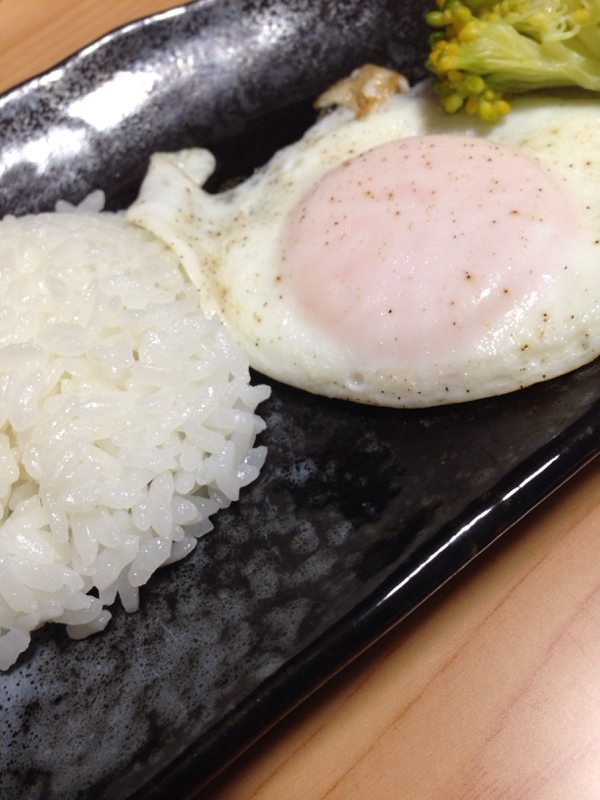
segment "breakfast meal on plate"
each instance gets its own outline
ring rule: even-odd
[[[396,93],[381,90],[389,81],[355,79],[367,99],[382,96],[363,114],[351,86],[344,84],[337,93],[350,101],[322,117],[298,142],[278,152],[266,166],[235,187],[212,196],[201,188],[215,168],[215,158],[204,148],[154,156],[137,200],[126,217],[159,237],[175,251],[200,294],[200,305],[207,315],[219,314],[255,369],[281,381],[326,396],[397,407],[424,407],[502,394],[568,372],[592,360],[600,350],[600,104],[594,96],[531,94],[513,98],[511,113],[495,126],[467,114],[449,115],[440,107],[430,81],[408,89],[404,81],[395,80]]]
[[[194,548],[197,538],[212,529],[211,515],[238,499],[239,490],[257,477],[267,451],[252,444],[265,425],[253,411],[270,393],[269,387],[249,385],[248,363],[216,317],[208,321],[198,307],[197,292],[185,279],[175,256],[163,245],[116,214],[98,213],[99,197],[91,196],[81,207],[44,215],[5,218],[0,224],[0,268],[3,290],[0,300],[0,500],[3,516],[0,532],[0,669],[7,669],[28,646],[31,630],[48,621],[64,623],[71,638],[82,638],[105,627],[112,614],[106,609],[118,595],[127,612],[137,609],[138,590],[158,567],[184,557]]]
[[[215,158],[206,148],[155,154],[135,204],[123,215],[103,212],[100,192],[75,207],[59,202],[56,212],[0,221],[0,504],[0,669],[8,669],[28,646],[31,631],[48,621],[64,623],[73,639],[104,629],[117,594],[128,612],[138,608],[138,590],[158,567],[184,557],[212,526],[209,517],[238,498],[240,489],[257,477],[267,452],[253,443],[264,424],[254,411],[271,389],[249,384],[249,367],[306,391],[363,403],[412,408],[460,402],[506,393],[566,373],[594,359],[600,351],[600,104],[592,95],[551,92],[517,95],[526,89],[574,84],[587,89],[600,89],[600,67],[596,57],[600,0],[574,4],[448,0],[427,18],[435,28],[428,65],[437,77],[412,87],[396,72],[368,64],[326,91],[315,104],[325,112],[301,140],[279,151],[268,164],[240,184],[214,195],[202,188],[215,169]]]

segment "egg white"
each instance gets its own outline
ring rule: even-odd
[[[347,108],[338,108],[315,124],[299,142],[280,151],[266,166],[236,188],[211,196],[200,188],[216,167],[214,157],[204,149],[154,155],[139,197],[127,214],[129,220],[151,231],[174,249],[199,292],[204,313],[219,315],[247,355],[253,367],[271,377],[315,393],[362,402],[401,407],[420,407],[468,400],[503,393],[568,372],[592,360],[600,350],[600,107],[597,99],[563,94],[522,96],[513,102],[513,111],[499,124],[492,127],[464,115],[446,116],[427,83],[395,96],[360,120]],[[387,142],[433,133],[483,137],[518,148],[549,170],[577,206],[578,229],[572,234],[570,267],[561,278],[542,285],[544,296],[530,303],[531,308],[508,312],[503,330],[495,333],[492,347],[484,332],[475,330],[471,341],[440,361],[434,352],[417,364],[373,354],[357,353],[310,318],[281,278],[281,239],[298,204],[332,171],[355,157]]]

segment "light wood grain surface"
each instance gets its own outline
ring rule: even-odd
[[[598,800],[600,796],[600,465],[594,461],[413,614],[290,715],[211,784],[195,796],[195,800],[331,800]],[[118,25],[177,4],[161,0],[0,0],[0,91],[47,68]]]

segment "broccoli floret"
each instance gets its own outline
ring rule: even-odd
[[[431,50],[427,65],[436,75],[436,87],[444,109],[451,114],[464,106],[469,113],[476,114],[485,121],[493,123],[511,110],[505,95],[543,88],[573,85],[600,92],[600,0],[503,0],[497,3],[486,0],[438,0],[439,9],[426,15],[428,23],[437,29],[430,37]]]

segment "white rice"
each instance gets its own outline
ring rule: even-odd
[[[196,289],[185,280],[174,255],[164,245],[114,214],[98,213],[103,198],[97,194],[77,209],[61,203],[59,213],[7,219],[0,222],[0,595],[0,669],[6,670],[28,646],[31,631],[48,620],[64,623],[73,639],[103,630],[112,615],[106,608],[119,596],[127,612],[138,609],[138,590],[158,567],[186,556],[212,525],[208,517],[238,498],[239,490],[257,477],[267,449],[252,446],[264,423],[253,411],[270,394],[267,386],[250,387],[248,363],[217,318],[207,320],[198,308]]]

